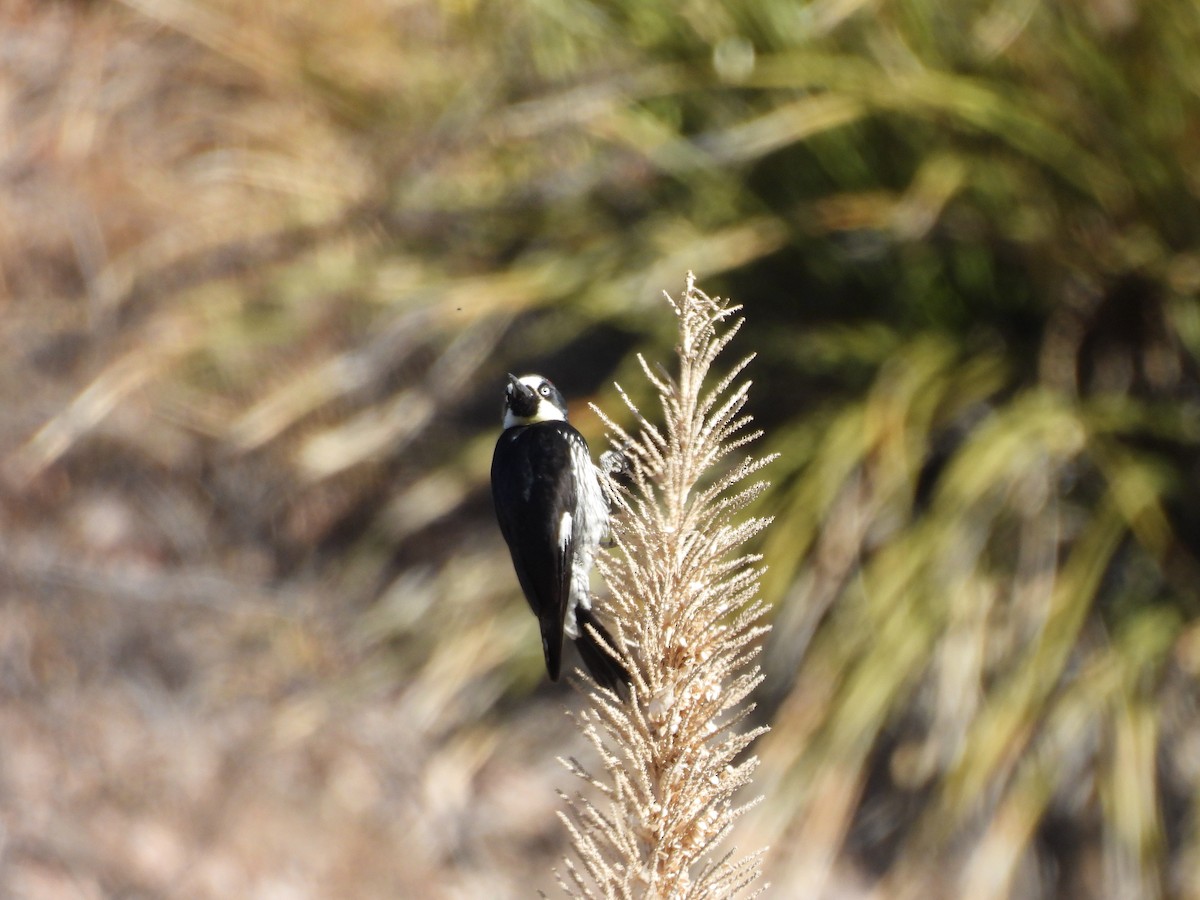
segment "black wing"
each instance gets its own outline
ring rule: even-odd
[[[526,598],[539,621],[547,670],[552,680],[558,680],[561,667],[564,621],[569,595],[574,542],[560,543],[559,536],[563,513],[575,513],[577,499],[575,483],[571,475],[571,442],[584,440],[567,422],[553,421],[507,429],[501,434],[495,449],[492,467],[492,490],[500,529],[510,549],[513,565]]]

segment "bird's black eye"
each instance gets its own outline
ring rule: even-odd
[[[545,397],[549,397],[551,392],[551,387],[547,384],[543,384],[539,389],[540,394]]]

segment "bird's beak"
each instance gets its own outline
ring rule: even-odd
[[[507,373],[508,385],[507,391],[510,396],[523,396],[528,399],[532,399],[535,393],[533,389],[521,382],[518,377],[511,373]]]
[[[505,396],[504,406],[507,422],[510,416],[520,422],[530,421],[535,416],[540,404],[538,395],[534,389],[521,381],[514,375],[509,373]]]

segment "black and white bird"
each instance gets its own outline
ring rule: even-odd
[[[616,649],[616,643],[594,615],[588,578],[597,550],[608,528],[608,507],[584,437],[567,422],[567,406],[561,394],[550,381],[540,375],[510,376],[504,397],[503,429],[495,448],[491,472],[493,497],[500,529],[508,545],[517,577],[527,600],[539,622],[545,661],[550,678],[557,681],[561,670],[564,634],[575,641],[586,666],[598,684],[616,691],[630,680],[626,668],[600,645],[587,626],[594,630],[608,646]]]

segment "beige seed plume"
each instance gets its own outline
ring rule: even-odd
[[[559,874],[560,885],[570,896],[617,898],[724,898],[739,895],[759,881],[762,850],[743,856],[721,849],[735,822],[755,801],[735,804],[734,795],[749,784],[758,759],[741,754],[764,729],[739,730],[754,707],[746,699],[763,678],[753,661],[768,627],[762,623],[766,608],[757,597],[761,557],[738,550],[770,521],[741,514],[767,488],[765,481],[748,481],[773,457],[728,459],[761,433],[744,431],[752,418],[744,413],[750,382],[734,383],[753,357],[744,358],[712,386],[706,386],[714,361],[738,332],[743,320],[730,321],[740,308],[699,292],[690,273],[682,300],[667,299],[679,321],[678,374],[673,378],[638,358],[662,405],[663,425],[655,425],[620,391],[638,426],[631,436],[597,408],[629,467],[630,487],[606,484],[613,510],[613,551],[602,554],[597,563],[611,594],[605,605],[630,664],[633,684],[628,699],[591,685],[588,705],[575,719],[598,752],[604,772],[594,775],[573,758],[563,763],[600,793],[600,800],[564,795],[569,809],[561,814],[575,850]]]

